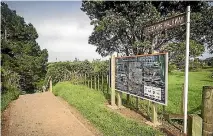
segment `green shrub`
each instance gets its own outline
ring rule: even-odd
[[[76,61],[78,60],[71,62],[56,62],[48,64],[48,68],[47,73],[45,79],[45,84],[47,84],[47,82],[50,76],[52,77],[52,83],[55,84],[59,82],[68,81],[72,81],[72,83],[81,82],[83,82],[85,74],[93,76],[97,75],[101,73],[107,73],[109,69],[109,62],[107,61],[94,60],[91,62],[87,61],[89,60],[81,61]]]
[[[203,67],[202,63],[198,61],[191,61],[189,64],[189,71],[195,71],[193,72],[201,71],[201,70]]]
[[[6,92],[1,94],[1,111],[4,111],[11,101],[17,99],[19,96],[20,92],[21,91],[15,88],[11,88],[13,87],[9,88]]]
[[[168,72],[171,73],[172,71],[177,69],[176,65],[174,64],[169,64],[168,68]]]
[[[1,87],[1,111],[3,111],[8,105],[11,101],[17,99],[19,97],[20,91],[20,86],[19,84],[20,76],[15,72],[7,69],[1,68],[1,80],[2,78]]]

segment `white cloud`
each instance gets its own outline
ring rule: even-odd
[[[77,14],[70,17],[69,16],[44,20],[40,23],[37,21],[33,23],[39,35],[39,37],[37,41],[41,47],[42,48],[46,48],[49,52],[49,61],[55,61],[57,57],[60,61],[68,60],[72,60],[76,57],[80,59],[81,60],[87,59],[92,60],[92,59],[101,58],[99,54],[95,52],[96,48],[95,46],[91,45],[88,44],[88,38],[89,36],[92,32],[93,28],[94,27],[90,25],[90,22],[87,16],[85,16]]]

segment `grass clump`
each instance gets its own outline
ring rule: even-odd
[[[162,133],[146,125],[144,125],[137,123],[137,122],[130,119],[125,118],[114,112],[107,109],[105,105],[106,100],[104,96],[101,91],[96,91],[85,86],[74,85],[69,83],[70,82],[63,82],[56,84],[53,89],[53,93],[56,95],[61,97],[66,100],[69,104],[77,108],[81,113],[84,117],[85,117],[97,128],[105,135],[110,136],[125,136],[151,136],[162,135]]]
[[[9,88],[7,91],[7,92],[1,94],[1,112],[5,110],[11,101],[12,101],[18,98],[19,97],[20,91],[18,89],[14,88]]]

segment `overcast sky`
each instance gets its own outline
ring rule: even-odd
[[[93,28],[90,24],[90,20],[86,14],[80,10],[81,2],[79,1],[73,1],[59,2],[61,1],[47,2],[42,1],[34,2],[30,2],[24,1],[20,2],[16,1],[8,1],[7,3],[10,9],[16,10],[18,15],[23,16],[26,22],[31,22],[37,30],[39,37],[37,41],[42,49],[46,48],[49,53],[49,61],[55,61],[59,61],[74,60],[75,57],[81,60],[89,59],[88,60],[103,58],[99,54],[95,52],[96,47],[88,44],[88,38],[91,33]]]
[[[49,55],[49,61],[55,61],[59,61],[74,60],[75,57],[81,60],[89,59],[88,60],[103,58],[99,54],[95,52],[96,47],[88,44],[88,37],[92,32],[93,26],[90,25],[90,21],[88,17],[85,13],[80,10],[81,5],[81,1],[68,1],[64,2],[60,1],[52,1],[54,2],[46,1],[30,2],[24,1],[20,2],[16,1],[6,1],[10,9],[16,10],[17,14],[23,17],[27,23],[31,22],[34,26],[39,34],[39,38],[36,40],[42,49],[47,48]],[[205,58],[210,56],[208,53],[204,53],[203,56]]]

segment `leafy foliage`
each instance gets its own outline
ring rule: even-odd
[[[39,88],[38,84],[44,79],[46,71],[46,67],[48,59],[48,53],[46,49],[41,50],[36,40],[38,37],[36,30],[31,23],[27,24],[24,20],[24,18],[17,15],[15,10],[9,9],[7,3],[1,2],[1,41],[1,61],[2,67],[1,71],[4,73],[1,75],[3,88],[3,91],[1,92],[6,93],[11,86],[20,90],[30,92],[34,90]]]
[[[185,59],[185,43],[183,42],[179,43],[171,43],[163,49],[165,50],[163,51],[167,51],[169,54],[169,62],[173,64],[176,64],[177,66],[184,65]],[[190,43],[190,50],[189,48],[190,54],[190,59],[194,59],[202,54],[205,50],[204,46],[200,44],[195,41],[191,40]]]
[[[138,47],[133,45],[139,42],[143,42],[150,39],[143,35],[143,30],[147,22],[151,23],[155,21],[160,17],[158,12],[157,12],[156,8],[151,5],[150,2],[113,2],[105,1],[101,2],[91,1],[84,1],[82,4],[82,10],[87,13],[91,20],[91,24],[94,25],[94,30],[89,38],[89,43],[97,46],[97,52],[103,56],[107,56],[115,51],[122,54],[126,55],[137,54],[143,54],[145,50],[149,49],[151,46],[142,46]]]
[[[178,68],[176,66],[175,64],[169,64],[168,67],[168,72],[170,73]]]
[[[49,63],[45,81],[46,83],[49,77],[53,78],[52,79],[53,84],[58,83],[56,82],[69,81],[75,82],[81,80],[83,80],[85,77],[85,73],[88,77],[88,75],[97,75],[102,73],[106,74],[108,70],[109,66],[108,63],[110,62],[106,61],[94,60],[91,62],[90,62],[87,60],[83,61],[79,61],[67,62],[59,62]]]
[[[211,22],[213,22],[212,15],[212,7],[209,6],[208,2],[199,1],[199,2],[172,1],[168,2],[160,1],[133,1],[83,1],[82,4],[81,10],[87,14],[91,21],[91,23],[94,27],[93,31],[89,38],[89,43],[97,47],[96,51],[103,56],[109,55],[116,51],[122,55],[133,55],[142,54],[150,52],[152,40],[155,35],[157,35],[157,39],[153,42],[155,42],[154,50],[162,51],[162,50],[166,44],[174,42],[176,43],[180,43],[185,41],[185,26],[183,26],[153,34],[154,35],[146,36],[143,32],[144,28],[154,22],[162,20],[174,15],[185,12],[186,7],[190,5],[192,10],[191,17],[191,39],[197,42],[203,46],[203,45],[207,44],[208,48],[211,52],[213,43],[211,36],[213,31]]]

